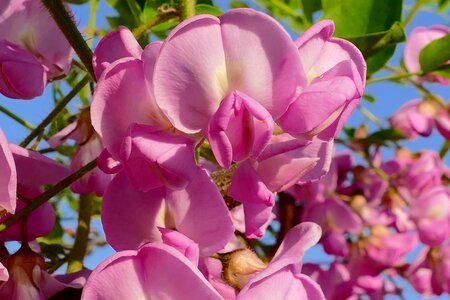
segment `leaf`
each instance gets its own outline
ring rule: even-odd
[[[444,66],[439,68],[432,72],[431,73],[431,74],[443,77],[450,79],[450,65],[446,65]]]
[[[389,30],[374,33],[366,34],[361,36],[351,37],[345,38],[350,41],[358,47],[361,51],[366,59],[383,50],[388,46],[394,45],[401,42],[405,41],[405,34],[403,28],[399,22],[395,22]]]
[[[322,9],[322,5],[321,0],[303,0],[301,1],[302,7],[302,9],[304,16],[309,23],[312,24],[313,22],[313,14],[318,11]]]
[[[441,38],[435,40],[431,42],[426,46],[422,50],[419,55],[419,60],[421,67],[422,71],[426,73],[437,69],[449,60],[450,60],[450,34],[448,34]]]
[[[366,146],[375,145],[386,145],[387,140],[388,141],[398,141],[404,139],[405,137],[403,133],[396,129],[391,128],[387,129],[383,129],[375,132],[371,134],[367,137],[362,139],[356,139],[356,142]]]
[[[363,97],[363,99],[370,103],[375,103],[376,101],[375,97],[372,95],[368,94],[364,94]]]
[[[361,49],[366,51],[369,75],[377,71],[388,61],[395,51],[395,43],[403,39],[403,31],[401,27],[398,23],[401,19],[402,8],[403,0],[322,0],[322,5],[324,13],[323,19],[332,19],[335,23],[336,29],[335,36],[351,40]],[[368,46],[375,41],[375,50]]]
[[[223,11],[219,8],[211,5],[203,4],[197,4],[195,7],[196,12],[197,16],[199,14],[208,14],[216,16],[219,16],[223,14]]]
[[[78,5],[83,4],[88,2],[90,0],[65,0],[65,2],[73,4],[77,4]]]
[[[229,5],[230,5],[231,8],[246,8],[250,7],[245,3],[240,1],[231,1]]]

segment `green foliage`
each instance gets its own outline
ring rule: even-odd
[[[321,0],[303,0],[301,1],[302,9],[303,13],[306,20],[311,24],[313,23],[313,14],[316,12],[321,10],[322,8],[322,4]]]
[[[419,60],[421,67],[422,71],[426,73],[436,70],[449,60],[450,60],[450,34],[447,35],[439,39],[434,40],[422,49],[419,56]],[[447,72],[448,74],[448,67]]]
[[[206,4],[197,4],[195,8],[196,10],[196,14],[210,14],[215,16],[219,16],[223,14],[223,11],[219,8],[215,6]]]
[[[403,4],[403,0],[322,0],[322,5],[324,13],[323,19],[332,19],[335,23],[336,28],[335,35],[352,41],[357,47],[361,49],[367,61],[368,67],[368,73],[372,74],[378,70],[388,61],[395,51],[395,44],[404,40],[404,35],[400,23]]]

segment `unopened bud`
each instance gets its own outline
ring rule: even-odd
[[[248,249],[240,249],[226,254],[220,255],[219,259],[222,261],[223,267],[223,271],[222,276],[225,282],[226,282],[231,286],[239,290],[243,288],[253,276],[265,269],[267,265],[252,251]]]

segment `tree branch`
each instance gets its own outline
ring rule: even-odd
[[[76,232],[74,244],[72,249],[68,256],[68,262],[67,273],[73,273],[79,271],[83,268],[83,264],[84,258],[86,254],[89,238],[91,217],[94,209],[93,204],[93,197],[92,193],[87,195],[80,195],[78,214],[78,224]]]
[[[20,144],[21,147],[25,147],[37,136],[42,133],[46,126],[51,123],[51,122],[66,106],[78,93],[90,80],[90,77],[86,75],[81,81],[77,83],[73,89],[63,98],[47,116]]]
[[[30,204],[12,216],[1,224],[0,225],[0,233],[22,218],[29,215],[31,213],[64,189],[87,173],[93,169],[97,166],[96,159],[95,159],[64,179],[42,194],[31,200]]]
[[[70,16],[63,3],[59,0],[41,0],[41,1],[47,9],[64,35],[83,63],[93,79],[95,80],[95,76],[93,71],[92,60],[93,55],[91,50],[85,41],[83,37],[77,28],[73,20],[72,16]]]

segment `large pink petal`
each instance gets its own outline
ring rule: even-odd
[[[191,183],[184,190],[174,191],[169,191],[167,197],[168,208],[173,215],[176,229],[194,241],[198,243],[201,255],[210,255],[224,248],[233,235],[234,231],[234,227],[228,210],[223,199],[214,183],[204,169],[199,168],[196,175]]]
[[[53,19],[41,3],[34,1],[15,0],[17,1],[5,1],[10,4],[3,13],[0,19],[0,39],[4,39],[17,44],[31,52],[50,70],[49,75],[50,79],[56,78],[68,73],[70,68],[73,51],[64,35],[58,27]],[[71,13],[68,5],[66,9]]]
[[[119,159],[120,146],[130,124],[135,123],[154,125],[158,125],[160,120],[159,111],[155,111],[155,106],[150,92],[146,84],[144,73],[143,62],[137,59],[131,58],[123,58],[113,63],[104,71],[95,91],[91,108],[91,117],[93,125],[98,134],[102,137],[104,145],[115,159]]]
[[[68,176],[71,172],[67,168],[53,160],[37,152],[25,149],[15,145],[10,144],[10,148],[14,158],[17,172],[17,178],[19,185],[26,187],[35,187],[37,188],[47,184],[56,183]]]
[[[139,180],[140,173],[146,174],[151,172],[156,176],[168,187],[176,189],[185,187],[197,171],[197,167],[194,155],[195,141],[189,138],[182,136],[177,136],[160,130],[156,127],[136,124],[132,124],[129,129],[128,134],[122,149],[122,159],[126,165],[135,160],[137,163],[133,165],[141,170],[137,173],[132,167],[128,168],[129,174],[132,173],[135,178]],[[140,186],[145,188],[145,182],[135,181]],[[142,188],[143,192],[147,189]],[[140,168],[137,164],[141,164]]]
[[[136,249],[141,245],[150,241],[161,241],[161,236],[156,226],[164,226],[164,200],[165,190],[162,188],[156,189],[146,193],[141,192],[133,188],[129,183],[124,173],[120,171],[112,181],[105,192],[102,207],[102,222],[108,243],[116,250],[132,249]]]
[[[228,83],[227,72],[219,19],[206,15],[201,15],[184,21],[174,29],[164,43],[155,66],[153,81],[156,102],[175,127],[181,131],[188,133],[198,132],[207,127],[208,120],[217,109],[221,100],[226,96],[228,89]]]
[[[242,93],[234,92],[224,99],[216,112],[212,117],[208,125],[207,136],[214,154],[218,162],[223,168],[228,169],[233,161],[241,161],[250,157],[255,158],[259,156],[269,141],[272,135],[274,125],[271,115],[258,102]]]
[[[283,262],[283,264],[301,264],[305,251],[314,246],[319,240],[321,236],[322,231],[320,227],[316,224],[311,222],[303,222],[289,230],[283,240],[271,262],[271,265],[279,262]]]
[[[241,290],[236,299],[239,300],[266,299],[269,294],[271,299],[291,299],[314,300],[325,300],[325,297],[319,285],[306,275],[294,273],[291,268],[287,266],[273,274],[257,282],[245,286],[243,290]]]
[[[10,98],[23,99],[30,99],[42,95],[47,82],[47,70],[33,55],[19,47],[19,46],[0,39],[0,93]]]
[[[106,67],[120,58],[129,57],[140,59],[143,51],[130,30],[123,26],[119,26],[119,28],[103,37],[95,49],[93,57],[93,66],[95,75],[98,80]]]
[[[14,159],[6,139],[0,127],[0,129],[0,191],[0,207],[4,209],[10,213],[14,213],[16,208],[16,201],[17,179],[16,167],[15,166]]]
[[[26,237],[27,241],[31,241],[37,238],[45,235],[49,233],[52,229],[55,223],[55,218],[56,220],[54,209],[50,203],[46,202],[34,211],[27,217],[26,226]],[[0,233],[0,239],[7,240],[22,241],[22,229],[23,223],[19,220],[5,230]],[[20,211],[28,205],[18,199],[16,213]],[[8,214],[0,218],[0,222],[4,222],[12,216]]]
[[[302,85],[306,83],[296,47],[287,33],[276,20],[264,13],[249,9],[236,9],[223,14],[220,18],[221,23],[223,43],[227,65],[227,71],[230,88],[244,93],[258,102],[276,119],[281,116],[292,101],[298,85]]]
[[[222,299],[196,267],[191,264],[189,260],[176,250],[164,244],[147,244],[137,251],[126,251],[117,253],[99,265],[91,275],[83,291],[82,299],[90,300],[99,299],[144,299],[148,298],[155,299]]]
[[[411,72],[417,72],[421,70],[419,60],[419,56],[422,49],[429,43],[450,33],[450,27],[444,26],[436,25],[438,26],[431,26],[430,28],[420,27],[416,27],[410,34],[408,38],[405,46],[404,55],[404,60],[406,68]]]

